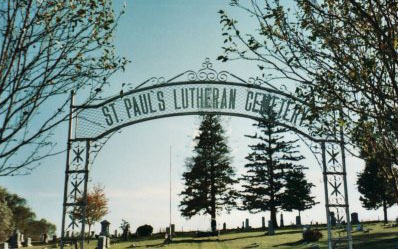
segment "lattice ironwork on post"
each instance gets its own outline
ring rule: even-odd
[[[343,141],[338,144],[334,143],[328,143],[322,142],[321,145],[322,146],[323,170],[325,194],[325,202],[328,230],[328,244],[329,248],[335,248],[335,245],[345,243],[349,249],[352,248],[351,223],[350,218],[348,196],[345,159],[344,146]]]
[[[68,159],[65,174],[64,204],[63,211],[64,217],[63,217],[61,234],[62,244],[69,243],[75,243],[79,241],[83,243],[84,239],[85,217],[87,188],[89,173],[90,151],[90,141],[77,141],[69,140]]]

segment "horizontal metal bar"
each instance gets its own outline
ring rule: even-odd
[[[80,173],[89,173],[89,171],[87,170],[69,170],[64,172],[67,174]]]
[[[324,175],[346,175],[346,173],[342,172],[323,172]]]
[[[326,207],[349,207],[349,205],[347,204],[330,204],[326,205]]]
[[[85,206],[87,205],[82,202],[77,202],[75,203],[65,203],[64,206]]]

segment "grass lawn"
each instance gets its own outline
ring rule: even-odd
[[[308,248],[309,244],[301,242],[301,229],[286,229],[276,231],[276,235],[272,236],[265,236],[263,232],[247,232],[227,234],[212,238],[191,238],[193,237],[174,238],[173,243],[164,246],[162,239],[147,239],[138,241],[134,241],[115,243],[111,245],[112,249],[147,248],[188,249],[262,249],[267,248],[288,249],[301,249]],[[394,249],[398,248],[398,228],[384,228],[382,224],[375,224],[371,225],[365,225],[365,229],[370,229],[369,233],[359,232],[353,232],[354,249]],[[322,248],[327,248],[327,231],[322,229],[323,237],[317,244]],[[94,249],[97,244],[94,240],[89,245],[84,248],[88,249]],[[345,245],[336,248],[347,248]],[[337,231],[334,231],[335,235],[337,235]],[[39,246],[36,248],[44,248]]]

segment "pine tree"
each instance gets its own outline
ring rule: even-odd
[[[387,178],[382,171],[383,166],[381,158],[370,158],[366,160],[365,168],[363,172],[358,174],[358,181],[357,179],[358,190],[362,196],[360,198],[363,207],[367,209],[377,209],[383,207],[384,218],[384,222],[387,223],[388,221],[387,213],[387,209],[397,202],[394,196],[394,186],[392,182],[389,182]]]
[[[199,130],[199,135],[194,138],[197,143],[194,149],[194,156],[186,160],[187,171],[183,173],[183,178],[185,187],[181,194],[183,198],[180,204],[180,209],[182,216],[189,218],[197,214],[207,214],[211,216],[211,228],[213,232],[216,231],[216,213],[224,209],[228,211],[237,204],[235,202],[236,193],[232,185],[238,181],[234,179],[235,173],[231,165],[230,151],[226,143],[223,129],[220,123],[220,117],[213,115],[203,115],[201,124]]]
[[[317,204],[314,200],[316,198],[311,195],[311,189],[314,185],[306,180],[302,169],[295,169],[286,173],[285,178],[285,190],[283,195],[282,208],[287,211],[298,210],[300,219],[301,219],[301,211],[308,209]]]
[[[264,118],[254,125],[260,131],[254,135],[245,135],[258,143],[248,146],[252,150],[246,158],[250,162],[244,166],[248,172],[242,176],[241,180],[243,189],[241,193],[243,208],[248,210],[253,213],[271,211],[271,220],[275,228],[278,227],[276,214],[278,210],[282,205],[283,201],[283,191],[285,184],[285,173],[301,167],[294,164],[304,158],[297,154],[295,143],[298,140],[292,141],[287,141],[283,136],[288,130],[279,126],[275,122],[277,117],[276,113],[272,111],[264,112]]]

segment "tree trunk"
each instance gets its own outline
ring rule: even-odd
[[[270,203],[271,221],[275,229],[278,228],[277,219],[277,210],[275,206],[275,198],[274,179],[274,175],[273,162],[272,153],[269,153],[269,162],[268,169],[270,173],[270,175],[269,184],[271,189],[270,198]],[[272,145],[271,147],[271,143],[269,143],[269,149],[271,152]],[[269,133],[269,141],[271,141],[271,133]]]
[[[211,187],[210,191],[211,197],[211,230],[212,232],[216,232],[217,228],[216,217],[216,195],[215,184],[214,167],[214,163],[211,163],[211,170],[210,174],[211,180],[210,178],[211,183]]]
[[[88,224],[88,232],[87,241],[88,245],[90,242],[91,236],[90,238],[91,234],[90,235],[91,231],[91,224]]]
[[[388,223],[387,210],[387,205],[386,201],[383,201],[383,206],[384,218],[384,222],[385,224]]]
[[[271,213],[271,219],[273,226],[275,229],[278,228],[277,217],[277,211],[275,207],[274,207],[270,209]]]
[[[216,217],[215,211],[213,214],[212,212],[211,219],[211,228],[212,232],[216,232],[217,228]]]

